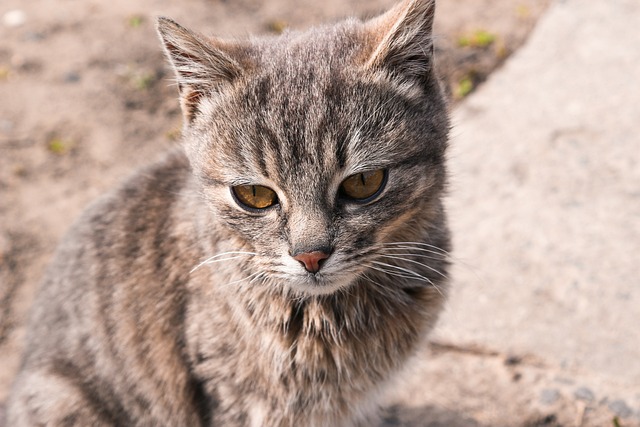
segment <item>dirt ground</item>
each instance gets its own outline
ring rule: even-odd
[[[154,16],[165,15],[206,34],[233,36],[281,31],[289,27],[298,29],[352,15],[370,17],[392,5],[391,0],[326,0],[322,2],[282,0],[184,0],[99,1],[49,0],[42,1],[4,0],[0,6],[0,425],[2,417],[2,405],[19,362],[24,325],[36,286],[59,238],[86,204],[179,141],[180,117],[176,88],[170,85],[171,73],[164,59],[154,29]],[[436,24],[438,65],[447,83],[454,107],[521,45],[549,1],[545,0],[439,0]],[[471,405],[462,405],[452,412],[436,405],[423,412],[399,414],[397,407],[389,409],[388,425],[482,425],[482,398]],[[453,359],[469,369],[476,363],[491,363],[431,349],[433,359],[445,358],[451,362],[434,364],[434,376],[444,378]],[[553,425],[554,419],[524,415],[504,425]],[[496,408],[491,394],[485,394],[486,407]],[[459,388],[451,393],[458,395],[464,391]]]

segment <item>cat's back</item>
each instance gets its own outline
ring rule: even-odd
[[[60,414],[77,413],[77,418],[85,420],[82,407],[103,406],[94,424],[130,425],[132,413],[138,422],[148,416],[148,421],[174,419],[177,425],[185,423],[197,425],[196,411],[190,403],[192,393],[185,367],[184,350],[181,346],[182,322],[188,264],[198,261],[197,247],[191,239],[195,221],[185,213],[185,207],[197,203],[197,195],[190,189],[192,177],[188,162],[182,150],[174,150],[156,163],[139,171],[116,190],[103,196],[89,207],[66,235],[45,275],[32,312],[23,369],[16,381],[12,395],[17,399],[30,399],[37,393],[44,407],[48,402],[46,395],[50,384],[56,384],[56,393],[68,389],[69,398],[65,405],[78,409],[60,408]],[[171,402],[154,401],[163,397],[149,389],[154,384],[162,383],[178,391]],[[31,407],[29,411],[15,411],[25,417],[35,418],[12,419],[9,412],[8,425],[32,425],[38,418]],[[168,413],[138,412],[146,407],[163,408]],[[20,407],[25,402],[13,402],[13,407]],[[61,382],[69,385],[60,388]]]
[[[123,182],[120,186],[93,202],[73,225],[60,244],[43,282],[41,294],[52,288],[59,291],[68,286],[70,292],[82,288],[76,284],[81,283],[88,287],[93,283],[104,282],[107,278],[111,282],[124,282],[130,280],[131,274],[156,274],[167,273],[171,268],[168,262],[155,262],[162,251],[169,252],[167,242],[173,238],[188,239],[190,235],[183,230],[179,233],[174,233],[174,227],[183,224],[186,218],[182,213],[186,203],[196,202],[197,194],[191,192],[192,177],[188,161],[181,148],[168,153],[159,160],[139,170]],[[89,274],[93,280],[83,280]],[[75,282],[73,287],[67,285]]]

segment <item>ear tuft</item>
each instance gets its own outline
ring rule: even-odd
[[[405,0],[390,11],[370,21],[366,24],[374,42],[366,66],[370,68],[383,68],[406,77],[422,79],[428,77],[433,68],[433,42],[432,33],[435,10],[435,0]]]
[[[184,115],[188,122],[192,120],[202,96],[217,92],[226,84],[230,83],[242,74],[243,69],[239,62],[232,57],[233,50],[220,41],[210,39],[186,29],[170,19],[160,16],[157,21],[157,30],[164,47],[165,52],[176,73],[176,79],[179,87]]]

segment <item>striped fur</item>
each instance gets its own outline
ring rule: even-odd
[[[265,426],[364,426],[373,423],[378,396],[386,383],[405,365],[437,318],[446,297],[449,239],[442,199],[446,181],[445,156],[449,126],[445,102],[434,70],[431,50],[432,0],[407,0],[383,16],[367,22],[351,20],[331,26],[240,42],[225,42],[199,36],[164,18],[159,23],[159,32],[177,75],[185,119],[183,147],[129,179],[122,187],[93,204],[65,238],[43,282],[33,313],[24,361],[8,405],[8,425]],[[351,174],[378,169],[388,170],[387,186],[376,200],[362,205],[339,198],[339,184]],[[231,185],[266,185],[278,193],[279,204],[262,212],[249,212],[234,202]],[[308,273],[290,254],[330,247],[333,251],[317,274]]]

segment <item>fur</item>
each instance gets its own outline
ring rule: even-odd
[[[434,324],[446,298],[449,238],[442,202],[446,181],[445,156],[449,126],[447,108],[435,72],[431,40],[434,0],[407,0],[382,16],[366,22],[350,20],[330,26],[243,41],[224,41],[200,36],[163,17],[158,22],[159,35],[176,73],[184,116],[183,146],[129,179],[122,187],[94,203],[67,235],[45,277],[33,310],[23,364],[8,405],[8,425],[263,426],[339,426],[372,425],[380,392],[411,357]],[[340,183],[353,174],[380,169],[387,170],[387,183],[375,201],[354,204],[339,197]],[[241,208],[229,189],[237,185],[264,185],[276,191],[279,203],[259,212]],[[332,248],[320,271],[312,275],[290,254]]]

